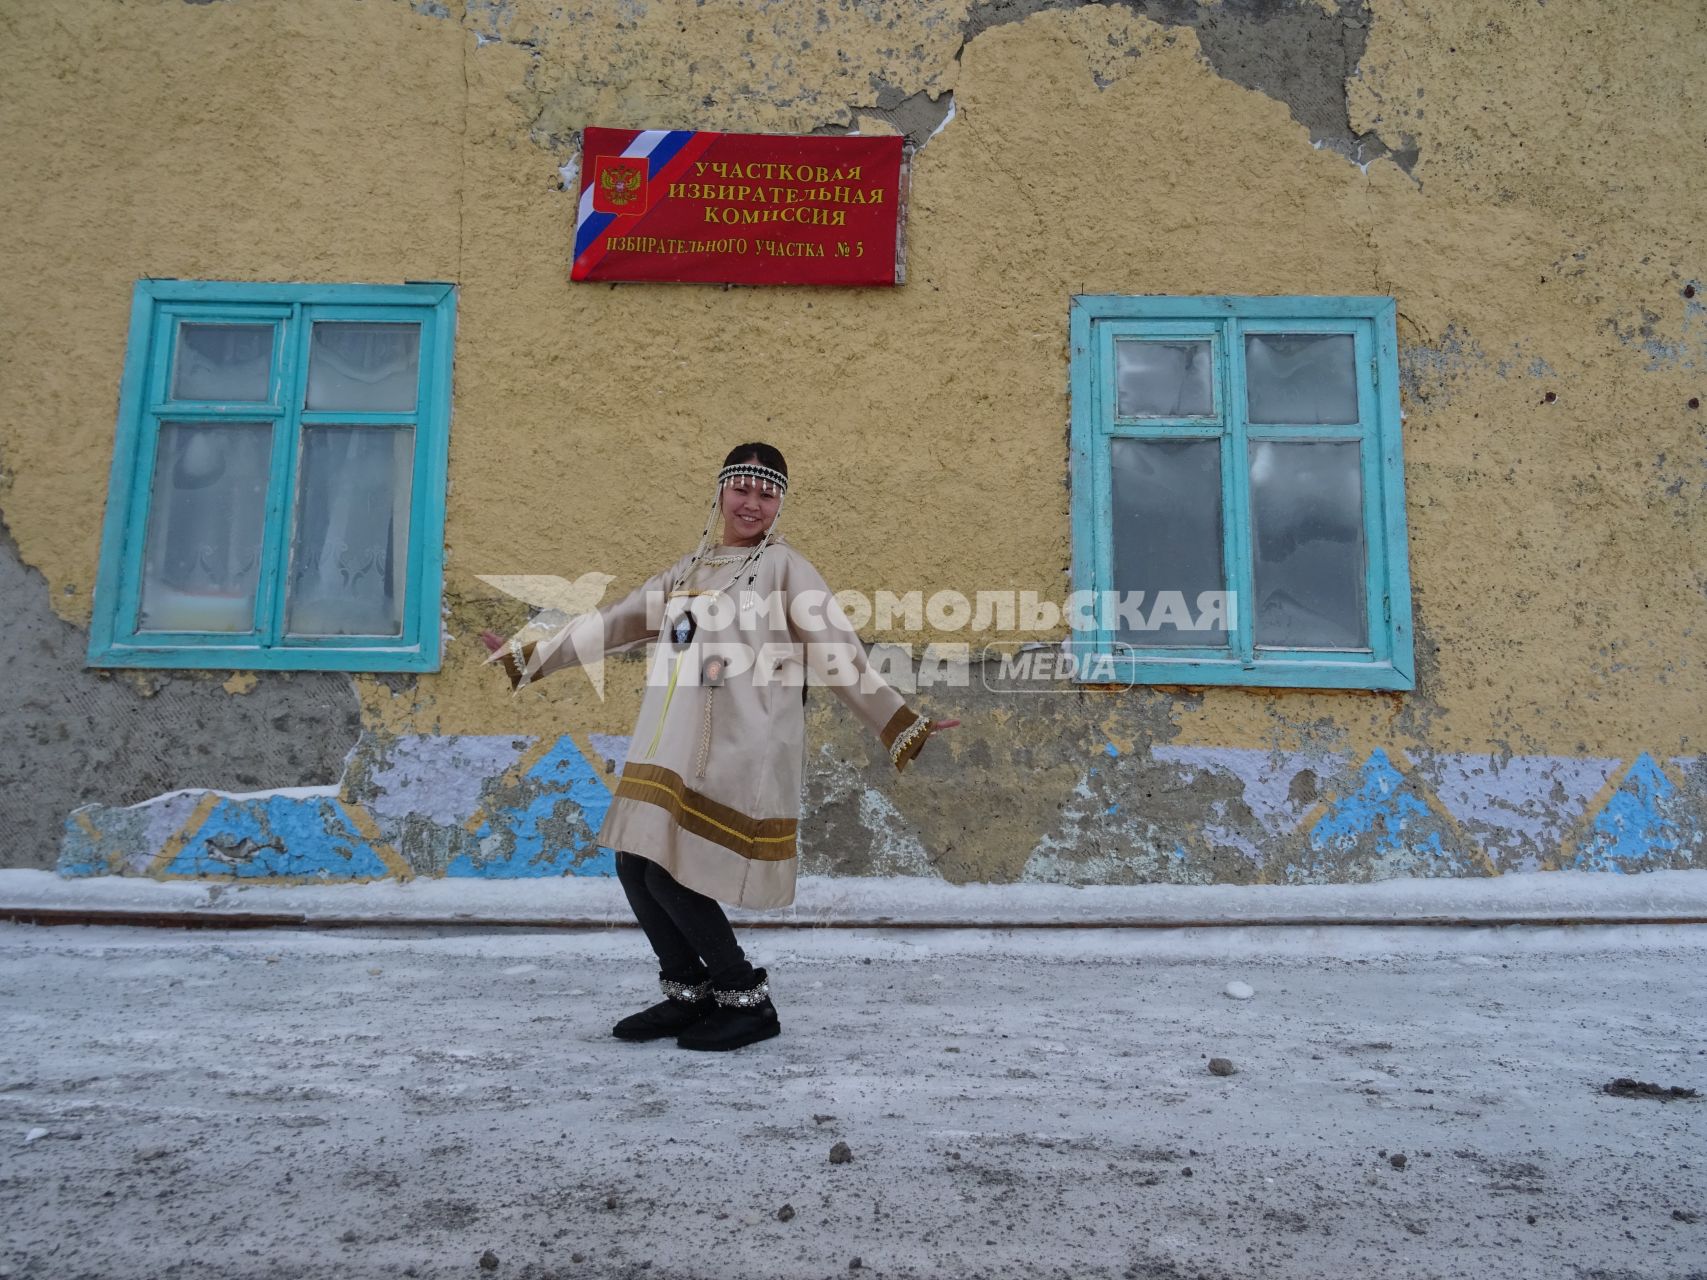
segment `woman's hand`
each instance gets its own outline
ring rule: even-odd
[[[932,721],[927,732],[927,737],[942,731],[958,727],[962,722],[957,719],[947,719],[938,721]]]
[[[489,629],[480,631],[479,640],[488,649],[490,656],[485,661],[485,665],[490,665],[497,660],[497,656],[507,642],[504,637]]]

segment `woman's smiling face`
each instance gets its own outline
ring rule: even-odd
[[[782,496],[774,487],[749,476],[737,476],[723,487],[721,497],[724,526],[724,544],[735,546],[752,546],[758,543],[775,518]]]

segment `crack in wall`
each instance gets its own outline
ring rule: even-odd
[[[1362,166],[1385,156],[1410,175],[1420,155],[1416,140],[1402,133],[1396,147],[1373,132],[1352,130],[1345,83],[1354,76],[1367,46],[1371,16],[1367,0],[1338,0],[1332,13],[1310,0],[1221,0],[1211,5],[1195,0],[1103,0],[1163,26],[1191,28],[1205,59],[1220,76],[1283,103],[1319,146],[1336,151]],[[962,47],[989,29],[1022,21],[1039,12],[1080,8],[1093,0],[977,0],[967,19]]]
[[[1385,157],[1410,175],[1420,156],[1417,141],[1404,132],[1392,143],[1376,130],[1355,131],[1350,118],[1347,83],[1356,77],[1367,46],[1372,17],[1367,0],[1335,0],[1330,7],[1312,0],[1119,0],[975,0],[963,23],[953,59],[958,62],[970,42],[989,30],[1019,23],[1036,14],[1105,2],[1168,28],[1193,30],[1203,57],[1216,75],[1278,101],[1308,130],[1314,145],[1337,152],[1361,166]],[[871,99],[843,102],[840,120],[823,119],[806,131],[820,136],[852,133],[861,117],[884,121],[918,150],[953,118],[956,103],[952,89],[930,88],[909,92],[873,73]],[[510,0],[464,0],[461,21],[480,47],[499,42],[524,49],[538,62],[550,41],[547,32],[510,33],[515,14]],[[578,149],[578,127],[592,121],[576,121],[572,130],[541,101],[528,128],[531,140],[560,157]],[[411,0],[415,12],[444,19],[453,16],[442,0]]]
[[[909,93],[874,76],[872,80],[877,95],[871,104],[850,106],[856,122],[862,117],[880,120],[891,126],[916,150],[922,147],[945,126],[956,112],[953,90],[942,90],[935,96],[925,90]],[[845,135],[854,132],[855,123],[821,125],[810,131],[815,135]]]
[[[1396,145],[1376,132],[1352,129],[1346,83],[1357,75],[1372,21],[1368,0],[1335,0],[1331,9],[1311,0],[1100,0],[973,0],[954,59],[958,62],[969,43],[990,29],[1019,23],[1036,14],[1105,2],[1166,27],[1192,29],[1205,59],[1217,75],[1283,103],[1316,143],[1362,166],[1386,157],[1410,175],[1419,158],[1419,147],[1413,136],[1400,132]],[[825,121],[808,131],[819,136],[851,134],[861,116],[889,124],[918,150],[954,116],[953,90],[908,92],[873,74],[871,101],[846,103],[849,121]],[[511,0],[464,0],[460,20],[480,47],[500,42],[524,49],[538,59],[544,42],[537,31],[524,38],[505,34],[515,17]],[[529,126],[533,141],[558,154],[579,148],[558,129],[541,129],[542,107]],[[442,20],[454,17],[445,0],[409,0],[413,12]]]

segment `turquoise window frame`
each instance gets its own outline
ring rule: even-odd
[[[457,292],[451,283],[363,284],[291,284],[149,279],[134,286],[87,659],[91,667],[377,671],[435,671],[440,668],[445,504]],[[399,636],[292,636],[284,632],[284,601],[303,427],[318,424],[394,426],[412,424],[415,435],[403,614]],[[273,432],[253,628],[247,633],[137,631],[136,624],[156,448],[161,420],[266,422]],[[411,413],[305,411],[308,343],[316,320],[419,323],[421,330],[416,407]],[[182,323],[266,323],[276,327],[267,401],[219,403],[170,399],[178,325]]]
[[[1080,665],[1088,681],[1132,683],[1387,690],[1406,691],[1415,687],[1394,298],[1377,296],[1217,296],[1193,297],[1080,295],[1070,301],[1070,458],[1073,584],[1076,591],[1107,592],[1113,587],[1111,442],[1117,438],[1220,439],[1224,573],[1234,601],[1227,646],[1135,647],[1117,642],[1111,619],[1099,614],[1095,630],[1075,633],[1075,644],[1102,657]],[[1254,644],[1252,611],[1242,603],[1254,600],[1248,467],[1248,442],[1260,440],[1360,440],[1365,556],[1368,651],[1260,648]],[[1360,418],[1356,424],[1268,426],[1248,422],[1243,363],[1244,335],[1252,332],[1345,333],[1354,336]],[[1212,418],[1116,419],[1113,392],[1113,343],[1116,337],[1212,338],[1216,412]]]

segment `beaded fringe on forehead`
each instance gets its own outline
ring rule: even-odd
[[[767,489],[774,488],[780,493],[785,493],[788,485],[787,476],[781,472],[759,463],[736,463],[724,467],[719,473],[718,479],[720,486],[737,477],[757,478]]]

